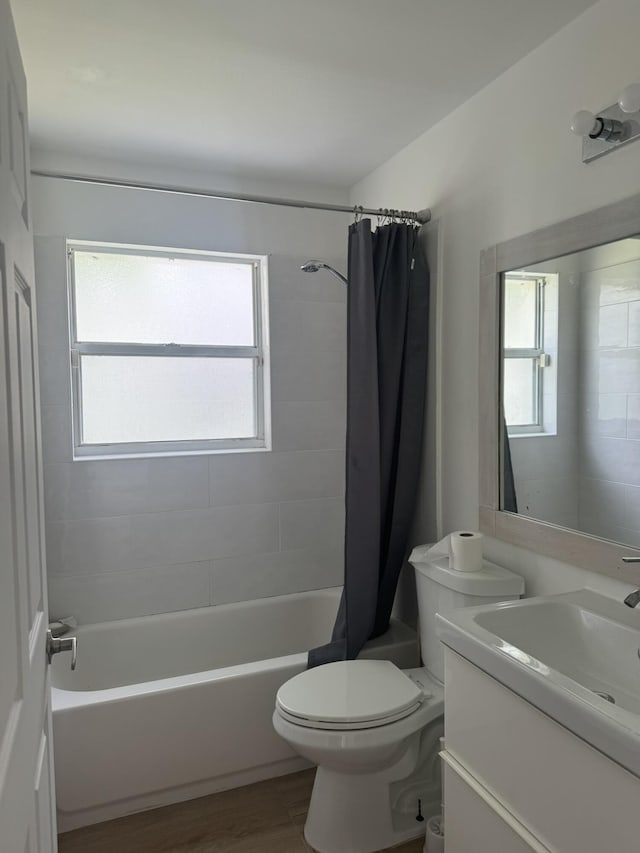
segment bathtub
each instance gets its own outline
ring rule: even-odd
[[[59,832],[242,785],[308,767],[273,730],[271,720],[277,688],[306,667],[306,650],[329,640],[341,590],[330,589],[239,603],[78,627],[78,668],[72,673],[67,654],[55,657],[51,670],[55,769]],[[391,659],[402,668],[419,665],[415,631],[394,620],[387,634],[368,644],[362,656]]]

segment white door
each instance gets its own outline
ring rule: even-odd
[[[49,695],[45,650],[47,619],[44,567],[42,491],[32,235],[30,229],[30,203],[26,84],[8,0],[0,0],[0,557],[0,850],[4,853],[52,853],[56,850],[53,800]]]

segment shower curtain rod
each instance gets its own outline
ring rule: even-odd
[[[175,185],[165,185],[153,183],[145,183],[133,180],[124,180],[64,173],[34,169],[30,173],[35,176],[65,180],[80,183],[150,191],[251,203],[348,213],[359,216],[363,215],[386,216],[408,219],[421,224],[427,224],[431,218],[431,211],[427,208],[416,212],[382,208],[375,209],[358,206],[336,205],[292,199],[217,191],[201,190]]]

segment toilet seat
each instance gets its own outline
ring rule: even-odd
[[[295,725],[314,729],[347,731],[381,727],[412,715],[431,694],[424,685],[403,672],[390,661],[372,660],[356,660],[331,663],[303,672],[291,679],[279,689],[276,700],[277,711],[282,718]]]
[[[415,705],[404,711],[391,716],[380,719],[366,721],[350,722],[330,722],[314,720],[301,717],[297,717],[286,712],[282,708],[278,707],[277,712],[283,719],[293,724],[307,728],[319,729],[327,731],[360,731],[366,729],[377,728],[403,719],[411,715],[421,706],[421,702],[415,703]]]

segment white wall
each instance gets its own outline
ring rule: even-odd
[[[48,562],[51,617],[73,614],[83,623],[253,598],[341,584],[342,575],[346,297],[344,287],[327,274],[302,274],[298,267],[307,257],[321,257],[345,271],[347,216],[84,185],[46,178],[33,178],[33,201],[39,321]],[[252,253],[268,253],[271,318],[273,453],[71,462],[70,392],[66,297],[65,242],[66,238]],[[310,189],[253,185],[247,190],[316,197]],[[213,179],[164,174],[166,182],[216,186]],[[74,171],[109,173],[106,166],[76,164]]]
[[[415,208],[430,206],[440,225],[444,298],[442,336],[443,405],[442,488],[444,530],[477,525],[478,413],[477,369],[479,256],[483,248],[640,191],[640,144],[634,144],[585,167],[580,160],[580,141],[567,131],[572,114],[579,108],[599,109],[615,101],[623,86],[640,79],[640,3],[636,0],[602,0],[444,120],[352,188],[352,203]],[[530,581],[530,592],[609,583],[596,575],[585,574],[502,544],[493,544],[488,553],[522,572]]]

